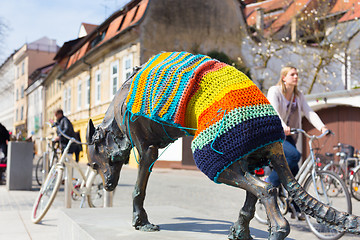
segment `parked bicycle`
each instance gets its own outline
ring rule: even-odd
[[[339,151],[335,154],[327,153],[333,159],[329,163],[324,166],[324,170],[332,171],[339,175],[343,180],[350,190],[352,196],[356,199],[360,201],[360,167],[359,162],[360,164],[360,159],[357,152],[353,146],[347,144],[339,143],[333,148]],[[335,155],[339,157],[339,161],[335,161],[334,157]]]
[[[290,133],[294,134],[303,133],[309,140],[310,153],[308,157],[302,165],[298,173],[295,177],[298,182],[302,185],[307,192],[318,200],[338,210],[350,213],[352,212],[352,207],[350,195],[345,184],[338,175],[330,171],[321,170],[318,166],[318,160],[315,156],[312,144],[315,139],[320,139],[332,132],[328,131],[318,136],[307,134],[303,129],[292,129]],[[313,233],[319,238],[329,240],[339,239],[344,233],[337,231],[317,222],[315,219],[306,215],[306,222]],[[281,187],[278,193],[278,197],[277,201],[281,212],[284,216],[290,209],[295,214],[295,210],[292,203],[293,199],[291,199],[283,187]],[[267,220],[265,208],[260,199],[256,205],[255,217],[260,223],[267,224]]]
[[[60,154],[59,142],[54,141],[52,137],[46,137],[44,138],[36,138],[41,141],[46,141],[46,150],[38,159],[36,164],[35,173],[35,177],[37,182],[39,186],[41,186],[47,175],[47,174],[53,165],[54,164],[58,161]]]
[[[81,199],[80,207],[84,207],[87,200],[89,207],[102,207],[104,204],[104,199],[103,195],[104,193],[102,179],[100,183],[96,181],[97,176],[99,176],[96,171],[89,166],[87,166],[86,172],[83,171],[78,163],[76,163],[71,154],[68,154],[70,147],[72,143],[85,144],[78,141],[74,138],[67,136],[62,130],[58,128],[61,134],[65,137],[69,139],[69,141],[58,162],[52,166],[44,182],[41,187],[38,195],[34,203],[31,215],[31,219],[33,223],[39,223],[47,213],[53,202],[59,189],[64,177],[65,177],[65,196],[69,195],[69,198],[74,198],[75,195]],[[72,169],[75,169],[80,177],[80,181],[73,181],[72,174]],[[64,169],[65,170],[65,176],[64,176]]]

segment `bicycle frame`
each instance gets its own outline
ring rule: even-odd
[[[89,166],[87,168],[85,174],[81,168],[80,168],[79,164],[74,161],[71,154],[68,154],[71,144],[74,143],[87,145],[87,143],[83,143],[78,141],[74,138],[67,135],[58,127],[60,134],[69,139],[68,143],[62,154],[58,164],[59,167],[65,167],[65,191],[64,189],[65,195],[65,208],[71,208],[71,192],[74,190],[76,194],[80,195],[82,198],[80,206],[81,207],[83,206],[86,198],[89,193],[90,189],[85,186],[90,186],[96,176],[97,172]],[[72,183],[73,173],[73,168],[75,168],[80,174],[83,181],[81,182],[80,189],[81,189],[80,193],[76,193],[76,188],[75,190]],[[104,207],[112,207],[112,200],[113,192],[105,192],[104,197]]]
[[[303,130],[301,129],[292,129],[291,131],[293,134],[298,133],[303,133],[306,137],[310,139],[309,142],[309,147],[310,153],[308,157],[302,165],[299,171],[295,177],[296,180],[303,186],[308,175],[311,174],[313,183],[315,187],[316,183],[317,170],[316,160],[312,144],[315,139],[319,139],[331,133],[330,131],[326,131],[326,132],[318,136],[314,135],[310,135]],[[327,192],[325,190],[324,182],[320,181],[323,192]],[[319,192],[315,191],[317,196],[315,197],[320,200]],[[326,193],[325,195],[324,193],[327,202],[329,202],[329,200]]]

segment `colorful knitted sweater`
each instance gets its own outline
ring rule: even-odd
[[[133,78],[129,94],[127,98],[127,108],[133,115],[144,116],[162,124],[180,128],[194,136],[191,147],[196,165],[202,171],[212,180],[216,182],[219,174],[234,162],[240,160],[246,155],[270,143],[283,141],[284,135],[280,120],[275,111],[266,98],[251,80],[244,74],[233,67],[204,55],[194,55],[184,52],[165,52],[152,57]],[[249,163],[249,171],[254,170],[268,164],[267,160],[262,162]]]

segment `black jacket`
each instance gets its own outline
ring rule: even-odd
[[[70,121],[67,117],[64,116],[56,122],[57,128],[57,133],[59,137],[60,135],[60,146],[63,151],[66,147],[69,141],[66,137],[62,136],[58,128],[60,128],[62,131],[63,132],[70,137],[74,137],[75,139],[75,134],[72,123]],[[69,153],[80,152],[80,146],[77,144],[73,143],[70,148],[69,151]]]
[[[9,141],[10,139],[10,135],[7,129],[0,123],[0,144],[6,144],[6,140],[8,140]]]
[[[60,128],[62,132],[63,132],[70,137],[75,137],[75,134],[72,123],[70,121],[67,117],[63,116],[62,118],[57,121],[57,133],[59,137],[60,135],[60,143],[63,149],[64,148],[65,148],[69,140],[66,137],[62,136],[58,128]]]

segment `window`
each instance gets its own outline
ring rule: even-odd
[[[95,104],[99,104],[101,101],[101,72],[99,69],[97,72],[96,70],[95,77]]]
[[[119,86],[118,75],[118,61],[111,63],[110,72],[110,81],[111,79],[110,86],[111,86],[110,89],[111,93],[110,94],[111,99],[115,95],[117,91]]]
[[[16,101],[20,100],[19,99],[19,89],[16,89]]]
[[[68,89],[68,93],[67,96],[68,94],[68,98],[67,105],[68,103],[67,109],[67,113],[71,113],[71,88],[69,85]]]
[[[130,54],[124,58],[123,61],[123,82],[130,76],[133,70],[133,65],[132,67],[133,60],[133,56],[134,55]]]
[[[78,110],[82,109],[81,108],[81,102],[82,96],[81,98],[82,94],[82,85],[80,80],[79,79],[78,86],[78,97],[77,95],[78,99]]]
[[[67,100],[68,102],[67,93],[67,89],[64,89],[63,95],[64,93],[63,100],[64,100],[63,107],[64,105],[63,109],[64,113],[67,113],[67,105],[68,107]]]
[[[95,46],[103,40],[106,34],[107,30],[106,28],[106,30],[96,36],[91,42],[91,48],[95,47]]]
[[[23,60],[22,64],[21,69],[22,67],[21,71],[21,75],[24,75],[25,71],[25,63]]]
[[[85,95],[85,106],[88,107],[89,107],[90,103],[90,76],[87,76],[85,82],[86,86]]]
[[[23,120],[24,114],[24,108],[25,107],[21,106],[20,119],[21,120]]]
[[[71,113],[71,88],[70,86],[67,88],[65,88],[63,93],[64,95],[63,108],[64,114],[68,114]]]
[[[21,86],[21,98],[24,98],[24,86]]]
[[[18,109],[16,109],[16,116],[15,121],[18,121]]]

